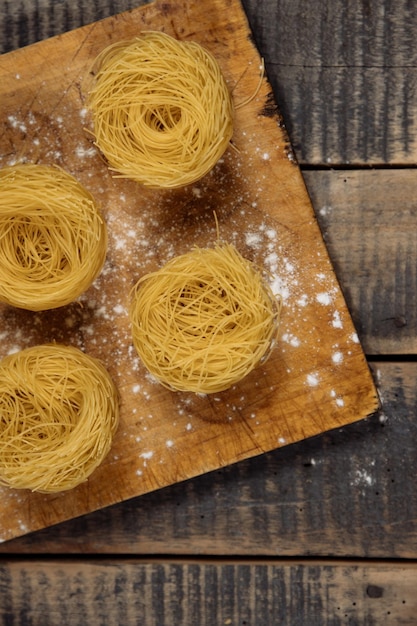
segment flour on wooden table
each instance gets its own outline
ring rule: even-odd
[[[136,397],[132,412],[134,424],[121,425],[118,437],[138,444],[139,465],[135,471],[140,478],[153,462],[161,463],[179,448],[177,437],[192,436],[199,427],[199,404],[204,398],[177,395],[173,400],[169,439],[162,438],[157,447],[150,449],[154,445],[149,435],[155,420],[151,409],[157,381],[145,371],[132,345],[128,312],[132,274],[138,278],[176,256],[175,233],[167,228],[163,232],[158,221],[158,211],[162,212],[162,200],[150,195],[139,199],[138,210],[134,210],[135,199],[132,193],[121,191],[106,182],[98,187],[96,180],[93,193],[102,205],[108,229],[108,257],[102,272],[90,289],[78,299],[82,313],[69,313],[63,321],[68,331],[74,329],[72,342],[82,349],[84,341],[96,349],[99,357],[110,362],[117,379],[131,381],[140,376],[140,382],[129,383],[128,391]],[[313,275],[313,284],[306,289],[300,282],[302,258],[296,258],[281,240],[279,228],[270,218],[261,219],[265,184],[275,155],[273,149],[257,147],[258,136],[242,133],[251,150],[246,150],[245,157],[257,173],[257,183],[249,189],[244,184],[231,198],[224,194],[225,201],[218,209],[226,215],[230,212],[232,229],[227,238],[245,256],[244,246],[254,262],[263,272],[275,296],[280,297],[283,306],[278,345],[284,359],[289,354],[320,351],[320,337],[313,337],[314,331],[298,333],[297,329],[310,323],[308,317],[309,307],[318,304],[329,310],[329,329],[343,330],[344,319],[334,304],[338,291],[330,275],[320,271]],[[211,397],[210,401],[229,423],[237,421],[245,410],[253,431],[253,437],[257,437],[263,425],[257,409],[248,410],[246,395],[240,395],[230,402],[219,396]],[[87,138],[81,137],[74,150],[86,186],[97,151]],[[54,142],[54,133],[32,138],[34,153],[44,152],[42,157],[62,164],[63,152]],[[10,353],[30,345],[31,337],[25,337],[17,327],[9,326],[1,330],[1,337]],[[39,120],[30,112],[23,120],[13,114],[6,121],[12,129],[21,134],[34,131]],[[190,189],[189,194],[195,203],[204,202],[210,193],[211,174]],[[321,377],[313,367],[311,371],[303,374],[308,393],[315,393],[320,389]],[[329,358],[329,367],[341,367],[346,357],[345,347],[335,344]],[[336,407],[343,407],[345,402],[338,389],[331,389],[330,398]],[[235,155],[234,172],[237,181],[243,178],[240,157]],[[199,229],[196,215],[195,235],[206,237],[207,223],[203,220]],[[66,120],[59,113],[53,120],[56,129],[63,129]],[[175,198],[164,197],[164,212],[175,207]],[[79,118],[82,128],[87,124],[88,110],[80,108]],[[276,145],[277,153],[284,151],[289,161],[295,161],[292,151]],[[256,380],[253,384],[265,394],[272,391]],[[286,445],[287,439],[284,434],[276,438],[279,445]],[[216,167],[217,174],[225,164],[225,159],[221,159]],[[351,344],[360,342],[354,332],[350,337]],[[217,239],[214,219],[212,244]],[[41,324],[41,316],[34,316],[34,324]],[[9,155],[7,164],[13,164],[14,155]],[[105,323],[106,333],[96,332]],[[330,211],[332,207],[322,207],[321,213]],[[289,377],[293,373],[289,365],[286,370]],[[112,288],[104,289],[107,282]],[[318,252],[318,268],[321,260]]]

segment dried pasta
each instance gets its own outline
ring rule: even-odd
[[[107,235],[106,226],[91,194],[72,176],[58,167],[33,164],[21,164],[0,169],[0,301],[16,307],[36,311],[51,309],[66,305],[74,300],[87,289],[102,269],[107,250]]]
[[[75,347],[54,344],[31,347],[5,357],[0,363],[0,484],[11,487],[48,493],[69,490],[84,482],[99,465],[110,449],[119,418],[118,394],[115,386],[101,362],[87,355]]]
[[[259,364],[266,360],[276,339],[280,310],[280,299],[275,297],[260,273],[252,263],[242,257],[233,245],[217,243],[213,248],[194,248],[188,253],[175,257],[160,269],[139,279],[133,290],[130,311],[133,342],[139,356],[151,374],[171,390],[207,393],[223,391],[242,379]]]
[[[187,185],[201,178],[211,170],[227,148],[233,132],[233,108],[231,96],[217,60],[197,42],[179,41],[162,32],[146,31],[131,41],[114,43],[102,51],[97,58],[93,70],[95,77],[88,94],[87,103],[93,118],[95,142],[116,176],[130,178],[148,187],[173,188]]]

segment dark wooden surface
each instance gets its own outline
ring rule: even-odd
[[[416,346],[417,203],[416,142],[417,113],[416,68],[417,4],[406,0],[310,0],[242,0],[260,50],[337,273],[378,386],[382,404],[380,413],[356,424],[31,535],[0,545],[0,624],[15,625],[81,624],[218,625],[350,626],[409,625],[417,624],[417,482],[414,474],[417,463],[417,377]],[[141,4],[130,0],[91,2],[87,0],[0,0],[0,46],[4,52]]]

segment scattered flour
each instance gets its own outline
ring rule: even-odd
[[[325,216],[327,215],[333,210],[331,206],[325,205],[319,209],[319,214],[323,216]]]
[[[311,373],[306,376],[307,383],[308,385],[312,387],[318,386],[319,382],[319,378],[317,373]]]
[[[294,347],[299,347],[301,343],[299,339],[290,333],[283,333],[282,338],[281,336],[282,341],[283,341],[289,344]]]
[[[106,263],[101,276],[86,296],[79,299],[83,312],[68,317],[67,326],[80,341],[80,348],[88,341],[104,356],[111,347],[111,357],[118,372],[141,373],[141,383],[130,384],[129,388],[137,397],[137,407],[132,409],[135,421],[144,432],[152,430],[152,413],[143,414],[143,401],[148,402],[153,398],[155,379],[144,371],[132,346],[129,333],[127,297],[131,286],[124,276],[141,275],[175,255],[175,245],[169,245],[170,233],[154,241],[160,225],[154,214],[169,210],[170,206],[165,196],[165,205],[155,206],[153,196],[141,202],[139,210],[132,210],[132,194],[120,192],[112,197],[106,215],[108,229],[110,258]],[[258,190],[244,191],[234,197],[231,206],[224,206],[227,211],[241,204],[240,220],[233,235],[236,241],[247,246],[258,265],[264,268],[274,295],[282,297],[283,314],[279,340],[294,354],[302,350],[320,350],[319,339],[312,332],[313,341],[309,344],[305,326],[311,325],[310,306],[329,307],[329,330],[344,328],[339,311],[334,310],[335,292],[327,273],[320,271],[313,275],[313,284],[306,285],[300,278],[300,260],[292,254],[291,247],[281,241],[279,231],[266,220],[255,225],[249,220],[250,226],[242,232],[246,209],[256,213],[263,208],[264,179],[260,176]],[[179,418],[179,437],[198,428],[199,422],[187,421],[198,414],[192,400],[177,402],[175,417]],[[210,401],[232,421],[246,409],[246,399],[242,397],[234,404],[224,404],[224,397],[211,397]],[[77,159],[85,160],[86,168],[91,168],[91,159],[97,155],[96,147],[81,143],[74,148]],[[12,115],[7,118],[8,125],[16,131],[27,133],[37,120],[30,117],[23,121]],[[19,337],[8,330],[1,329],[0,338],[5,340],[10,354],[24,347]],[[149,438],[136,436],[135,441],[145,447],[138,455],[143,462],[143,467],[162,451],[148,450]],[[197,204],[207,193],[206,183],[202,182],[190,190],[191,201]],[[304,374],[308,387],[317,387],[320,383],[320,371]],[[250,418],[256,436],[256,427],[261,424],[260,414],[253,410],[245,416]],[[50,145],[48,153],[51,159],[62,159],[60,146]],[[341,348],[330,355],[334,364],[342,364],[344,356]],[[341,407],[345,403],[335,388],[330,393],[333,403]],[[267,162],[272,159],[270,152],[259,149],[257,157]],[[178,449],[177,440],[173,437],[165,441],[165,447]],[[110,294],[103,289],[104,281],[117,286]],[[78,113],[83,125],[89,112],[83,107]],[[55,122],[62,127],[65,118],[57,114]],[[97,326],[106,328],[107,336],[97,333]],[[356,333],[351,333],[351,343],[360,343]],[[98,193],[103,199],[107,193],[105,185]],[[287,442],[281,435],[276,441],[282,446]],[[112,213],[111,209],[116,203],[122,211]],[[332,207],[322,207],[320,213],[325,215]],[[282,371],[292,375],[291,367],[284,367]],[[32,145],[39,145],[39,140],[35,137]],[[268,173],[269,166],[258,168]],[[144,470],[138,469],[136,473],[140,477]],[[318,267],[322,267],[318,252]],[[288,153],[289,160],[293,158],[292,153]],[[297,332],[304,325],[303,332]]]
[[[332,303],[332,297],[330,293],[326,292],[321,292],[316,295],[316,299],[320,304],[328,306]]]
[[[260,233],[252,232],[247,232],[245,236],[246,244],[248,246],[254,247],[260,245],[262,242],[262,237]]]
[[[18,130],[23,133],[27,133],[27,125],[16,117],[12,115],[7,116],[7,120],[9,124],[13,129]]]
[[[337,351],[332,354],[332,359],[333,363],[338,364],[342,363],[343,359],[344,359],[343,354],[341,351]]]
[[[338,311],[334,311],[333,314],[333,319],[332,324],[334,328],[343,328],[343,324],[341,319],[340,312]]]
[[[78,158],[82,159],[83,158],[89,157],[93,157],[97,156],[97,151],[95,147],[91,147],[85,148],[86,147],[80,145],[76,148],[75,152]]]
[[[375,480],[373,476],[369,474],[367,470],[363,469],[357,469],[355,473],[355,478],[353,482],[353,485],[361,486],[359,485],[367,486],[371,486],[375,484]]]

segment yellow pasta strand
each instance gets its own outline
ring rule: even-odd
[[[162,32],[146,31],[130,42],[119,42],[108,47],[96,58],[94,83],[88,94],[88,106],[93,115],[95,142],[117,176],[130,178],[146,186],[172,188],[187,185],[201,178],[211,170],[227,148],[233,132],[233,108],[231,96],[217,61],[210,53],[195,42],[179,41]]]
[[[75,178],[57,167],[32,164],[21,164],[0,169],[0,301],[21,308],[37,311],[60,307],[73,301],[90,286],[101,270],[105,259],[107,246],[107,234],[106,227],[92,196]]]
[[[107,232],[105,224],[91,194],[73,177],[59,168],[44,165],[22,164],[0,170],[0,301],[20,308],[38,311],[56,308],[70,303],[85,291],[101,271],[107,253]]]
[[[190,391],[198,393],[212,393],[225,390],[243,378],[268,356],[276,338],[280,309],[280,300],[275,297],[261,275],[252,264],[241,256],[233,245],[219,243],[213,248],[194,248],[191,252],[174,258],[159,270],[140,278],[133,291],[130,312],[133,342],[138,354],[146,367],[164,386],[177,391]]]
[[[0,484],[15,488],[28,489],[47,493],[68,490],[85,481],[104,459],[110,449],[119,418],[118,393],[109,375],[102,363],[73,347],[54,344],[32,347],[5,357],[0,363]]]

